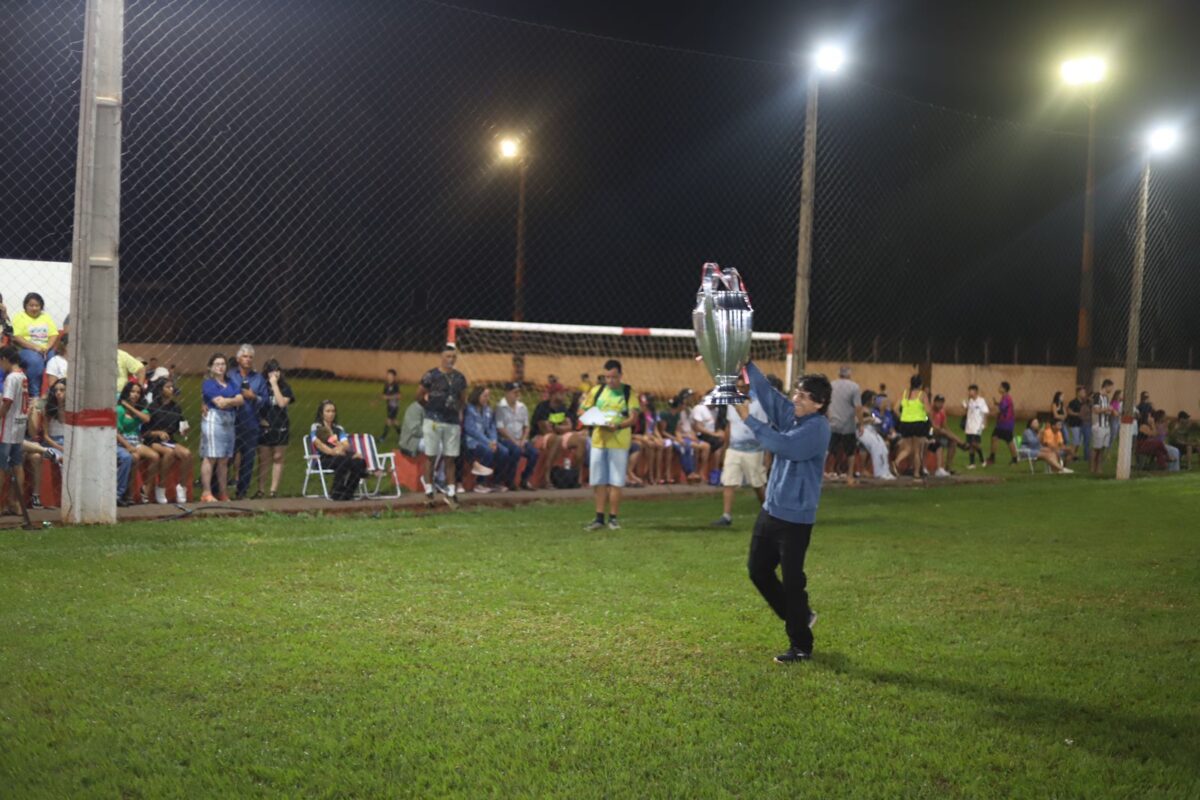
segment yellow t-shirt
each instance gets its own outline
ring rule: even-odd
[[[580,410],[585,411],[594,405],[602,411],[610,414],[618,422],[626,420],[628,414],[636,413],[639,409],[637,396],[631,389],[627,409],[623,389],[613,390],[605,385],[599,393],[598,397],[593,404],[596,393],[595,389],[585,395]],[[598,426],[593,428],[592,439],[592,447],[599,448],[629,449],[632,439],[632,431],[629,427],[613,431]]]
[[[50,338],[58,334],[58,330],[52,318],[44,311],[35,319],[22,310],[12,318],[12,323],[14,335],[40,346],[44,346],[48,344]]]
[[[140,360],[125,351],[118,349],[117,356],[117,390],[118,394],[122,391],[130,376],[135,374],[144,368]]]

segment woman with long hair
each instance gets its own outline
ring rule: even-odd
[[[233,457],[235,446],[235,424],[236,410],[245,403],[243,395],[227,378],[227,359],[222,353],[214,353],[208,361],[209,373],[202,385],[203,414],[201,428],[201,479],[204,489],[200,502],[228,501],[227,484],[228,462]],[[216,496],[211,491],[214,473],[216,477]]]
[[[259,417],[261,431],[258,448],[258,489],[253,498],[263,498],[265,477],[268,463],[271,471],[269,496],[273,498],[277,496],[281,480],[289,437],[290,425],[288,407],[295,399],[294,393],[285,378],[277,360],[271,359],[264,364],[263,373],[266,377],[270,391],[266,397],[260,398]]]
[[[335,483],[338,473],[352,472],[348,484],[357,487],[362,478],[367,474],[367,468],[362,456],[352,451],[347,433],[338,421],[336,404],[327,399],[319,403],[309,435],[313,451],[318,454],[321,468],[335,472]]]
[[[490,388],[478,384],[470,392],[463,420],[463,433],[468,451],[476,463],[492,470],[487,485],[481,480],[476,484],[475,491],[481,493],[493,491],[508,491],[517,464],[512,462],[509,451],[499,446],[499,438],[494,412],[490,404]]]
[[[927,474],[924,464],[924,459],[927,441],[931,430],[930,419],[931,405],[927,394],[923,390],[923,383],[920,374],[914,374],[910,379],[910,387],[902,393],[895,406],[899,417],[898,430],[902,440],[893,467],[894,472],[899,475],[898,465],[907,455],[911,460],[912,474],[915,479]]]
[[[1050,406],[1050,414],[1051,418],[1048,424],[1052,426],[1054,421],[1063,421],[1065,425],[1067,413],[1062,391],[1056,391],[1052,399]]]
[[[134,459],[134,469],[141,472],[143,483],[140,502],[150,502],[150,498],[157,496],[156,490],[160,476],[161,456],[143,439],[141,431],[143,424],[149,421],[150,416],[145,406],[143,387],[135,381],[130,381],[123,388],[119,396],[116,412],[118,432],[129,446],[129,451]],[[133,502],[133,483],[131,480],[127,498]]]
[[[156,503],[164,504],[168,502],[166,490],[167,477],[174,466],[178,464],[178,480],[175,491],[175,501],[184,504],[187,500],[187,487],[192,479],[193,460],[191,451],[176,440],[184,436],[184,416],[177,401],[178,389],[170,378],[162,378],[151,384],[152,401],[149,407],[149,420],[143,426],[143,438],[160,457],[158,485],[155,494]]]
[[[665,461],[667,453],[666,439],[659,433],[658,418],[654,397],[651,393],[645,392],[639,396],[639,409],[633,431],[633,441],[639,444],[645,454],[646,474],[647,481],[652,484],[665,484]]]

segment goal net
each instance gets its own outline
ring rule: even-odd
[[[448,341],[455,343],[459,351],[459,367],[473,383],[495,383],[518,380],[541,386],[549,382],[551,375],[572,390],[579,385],[583,374],[593,383],[609,358],[621,360],[626,382],[639,391],[648,391],[659,397],[670,397],[686,386],[702,394],[712,388],[713,381],[703,363],[698,361],[694,333],[691,329],[645,328],[483,320],[451,319],[448,325]],[[754,332],[750,355],[764,372],[786,380],[791,367],[791,334]]]

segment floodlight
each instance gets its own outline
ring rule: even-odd
[[[1071,59],[1063,62],[1060,69],[1062,78],[1067,84],[1074,85],[1096,84],[1102,82],[1107,74],[1107,62],[1103,58],[1096,56],[1090,56],[1081,58]]]
[[[815,52],[815,62],[818,68],[823,72],[831,73],[836,72],[841,68],[845,61],[845,53],[841,48],[833,45],[823,45]]]

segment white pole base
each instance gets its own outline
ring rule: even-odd
[[[113,524],[117,521],[116,450],[117,444],[115,427],[68,426],[66,430],[66,454],[63,476],[62,505],[62,521],[73,524]]]
[[[1118,455],[1116,469],[1116,480],[1130,480],[1133,445],[1136,428],[1135,423],[1122,421],[1119,431]]]

